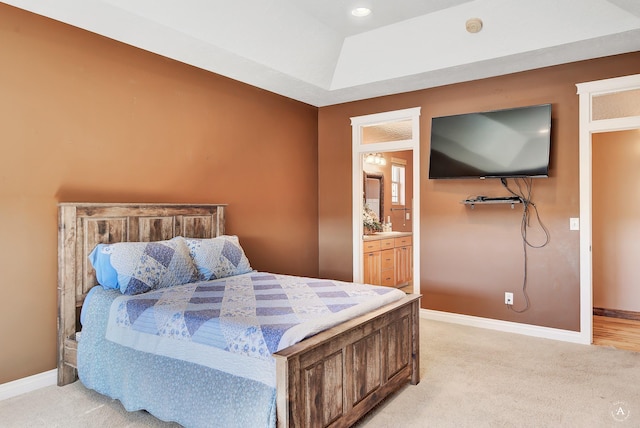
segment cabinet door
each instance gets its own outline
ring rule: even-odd
[[[395,285],[398,286],[403,285],[409,283],[412,279],[412,246],[405,246],[401,247],[395,248]]]
[[[381,285],[381,251],[363,252],[364,283],[375,285]]]

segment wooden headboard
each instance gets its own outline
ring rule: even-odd
[[[131,204],[89,203],[59,203],[58,210],[58,384],[62,385],[72,382],[76,379],[76,355],[77,343],[74,336],[80,328],[78,320],[81,306],[88,291],[97,284],[95,272],[87,257],[98,243],[135,242],[147,242],[165,240],[178,236],[197,238],[210,238],[225,234],[224,204]]]

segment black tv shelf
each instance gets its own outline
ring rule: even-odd
[[[472,210],[476,204],[511,204],[511,208],[514,209],[514,205],[522,202],[521,198],[513,197],[494,197],[496,198],[488,197],[477,197],[479,198],[466,199],[461,202],[466,205],[470,205]]]

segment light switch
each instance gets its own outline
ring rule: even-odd
[[[580,229],[579,218],[570,218],[570,230],[578,230]]]

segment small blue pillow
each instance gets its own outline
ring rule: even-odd
[[[199,273],[201,280],[209,280],[222,278],[247,273],[252,271],[250,264],[240,244],[237,236],[224,235],[215,238],[207,239],[196,239],[186,238],[184,239],[192,258]]]
[[[119,287],[117,273],[111,263],[111,252],[108,248],[109,244],[98,244],[92,251],[88,257],[96,272],[96,277],[99,284],[106,289],[118,289]]]
[[[131,295],[143,293],[151,290],[198,281],[198,272],[190,256],[189,251],[183,238],[177,237],[167,241],[149,242],[125,242],[105,245],[100,243],[92,252],[89,257],[95,269],[98,282],[105,288],[119,288],[123,294]]]

